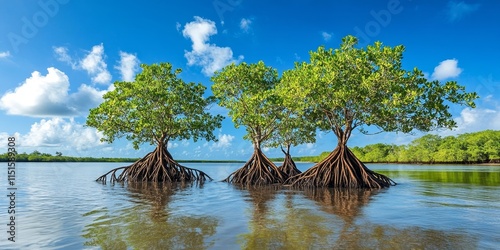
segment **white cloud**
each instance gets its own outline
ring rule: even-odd
[[[104,50],[103,43],[99,45],[95,45],[92,49],[87,56],[80,61],[80,67],[85,70],[91,77],[92,83],[108,84],[111,80],[111,76],[107,69],[107,65],[104,60]]]
[[[210,76],[216,71],[231,63],[237,63],[243,59],[241,55],[237,60],[233,58],[233,52],[231,48],[227,47],[219,47],[214,44],[210,44],[209,41],[210,36],[217,34],[217,30],[214,22],[210,20],[195,16],[195,21],[186,24],[182,32],[185,38],[189,38],[192,42],[192,51],[185,51],[185,57],[188,61],[188,66],[197,65],[202,67],[202,71],[205,75]]]
[[[68,49],[65,47],[55,47],[53,48],[55,55],[56,53],[56,59],[59,61],[67,63],[74,69],[76,69],[78,68],[76,62],[75,63],[71,57],[68,53]]]
[[[495,130],[500,130],[500,106],[495,109],[477,108],[474,109],[470,108],[466,108],[462,110],[459,117],[454,120],[457,122],[457,127],[453,132],[460,133],[476,132],[478,131],[490,129]]]
[[[107,92],[113,89],[114,85],[110,85],[110,89],[109,87],[108,90],[99,90],[91,86],[83,84],[79,87],[77,92],[69,95],[68,104],[74,107],[81,114],[86,114],[90,108],[94,108],[103,102],[103,95]]]
[[[232,141],[236,138],[233,135],[225,134],[220,135],[219,133],[218,137],[218,141],[212,144],[211,149],[221,149],[230,147],[232,145]]]
[[[91,78],[92,83],[109,84],[112,78],[111,75],[107,69],[107,65],[105,62],[104,46],[102,44],[93,46],[91,51],[80,61],[75,61],[68,53],[68,49],[65,47],[53,47],[57,60],[68,63],[74,69],[78,69],[85,70]]]
[[[469,14],[479,9],[480,5],[481,4],[468,4],[463,1],[459,2],[451,1],[449,1],[446,9],[448,17],[451,22],[457,21],[464,17],[464,16]]]
[[[167,148],[170,149],[171,149],[175,148],[179,146],[179,144],[177,143],[168,142],[167,144]]]
[[[248,32],[250,28],[251,23],[252,25],[252,20],[244,18],[242,18],[240,22],[240,26],[241,30],[245,31],[243,32]]]
[[[0,132],[0,141],[7,142],[9,137],[15,137],[16,139],[20,138],[20,134],[18,133],[11,134],[4,132]],[[6,143],[0,143],[0,148],[7,148],[8,144]],[[19,151],[18,149],[15,150]]]
[[[497,107],[493,109],[483,108],[466,108],[461,111],[460,116],[455,118],[454,120],[457,124],[457,127],[451,130],[445,129],[440,130],[431,132],[431,133],[440,135],[441,136],[455,136],[459,134],[476,132],[484,130],[500,130],[500,107]]]
[[[449,59],[447,60],[441,61],[439,65],[435,67],[431,77],[434,80],[443,80],[449,78],[453,78],[459,76],[462,71],[462,69],[457,67],[458,61],[459,60],[453,59]]]
[[[64,72],[52,67],[47,69],[48,73],[44,77],[40,72],[36,71],[19,86],[13,91],[9,91],[0,98],[0,109],[6,110],[8,114],[38,117],[71,116],[75,116],[88,111],[88,108],[96,106],[102,102],[102,95],[107,91],[101,91],[86,85],[81,85],[77,92],[72,94],[68,93],[70,84],[68,76]]]
[[[0,59],[3,58],[11,57],[10,56],[10,52],[8,51],[3,51],[5,52],[0,52]]]
[[[117,69],[120,71],[122,78],[123,81],[131,82],[134,81],[135,75],[139,70],[139,61],[136,55],[135,55],[120,51],[120,61],[119,65],[115,66],[115,69]]]
[[[331,40],[331,39],[333,35],[333,33],[330,33],[323,31],[321,34],[323,38],[324,41],[327,42],[330,40]]]
[[[55,147],[80,150],[85,150],[99,146],[104,144],[99,140],[104,136],[94,128],[90,128],[78,123],[73,119],[53,118],[48,120],[44,119],[33,124],[28,134],[20,136],[20,146],[25,147]]]

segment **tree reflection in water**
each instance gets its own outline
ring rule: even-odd
[[[477,240],[463,233],[457,232],[451,232],[415,227],[400,228],[396,225],[388,224],[375,224],[366,220],[363,214],[363,209],[368,206],[374,195],[385,190],[347,189],[309,189],[300,191],[288,190],[280,191],[277,187],[254,187],[244,188],[242,193],[252,205],[248,232],[238,236],[241,249],[472,249],[476,248]],[[307,203],[307,200],[313,200],[314,204]]]
[[[273,206],[273,200],[277,196],[279,188],[274,186],[262,186],[260,187],[245,187],[243,193],[247,192],[248,197],[253,206],[249,223],[249,232],[238,236],[241,249],[316,249],[321,246],[328,246],[328,238],[333,232],[324,222],[324,217],[316,214],[310,209],[299,206],[295,203],[295,197],[293,192],[287,192],[285,197],[279,192],[280,197],[285,199],[283,204],[278,207]]]
[[[89,216],[96,217],[91,224],[87,225],[83,231],[83,237],[87,239],[84,246],[97,246],[103,249],[125,249],[129,248],[140,249],[202,249],[209,248],[214,242],[205,242],[206,238],[215,234],[219,221],[213,217],[184,214],[172,210],[167,206],[173,194],[188,187],[174,184],[150,183],[128,183],[127,188],[131,201],[138,204],[115,211],[110,211],[106,208],[97,209],[84,214],[85,217]]]
[[[333,220],[332,228],[340,228],[339,234],[334,236],[334,242],[330,248],[341,249],[475,249],[477,244],[477,239],[463,233],[457,232],[450,232],[417,227],[401,228],[396,225],[387,224],[381,225],[374,224],[361,219],[363,207],[367,205],[374,195],[385,190],[347,189],[312,189],[304,191],[305,196],[315,201],[320,206],[321,210],[333,214],[342,221]]]

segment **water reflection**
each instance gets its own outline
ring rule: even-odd
[[[316,213],[308,207],[302,207],[297,204],[297,197],[294,192],[278,192],[278,188],[274,187],[252,187],[247,190],[246,198],[252,203],[251,210],[251,218],[249,221],[249,228],[248,232],[238,236],[241,249],[311,249],[324,248],[329,246],[328,242],[329,236],[334,232],[326,224],[324,218]],[[275,198],[280,200],[275,202]]]
[[[103,249],[125,249],[129,248],[140,249],[202,249],[209,248],[214,242],[206,242],[206,238],[215,234],[218,224],[218,220],[209,216],[197,216],[171,210],[168,205],[174,194],[190,187],[165,184],[143,183],[129,183],[126,187],[129,191],[129,195],[133,204],[126,208],[115,211],[105,208],[96,209],[82,215],[86,217],[94,217],[93,222],[85,226],[82,236],[86,239],[85,246],[97,246]]]
[[[304,192],[305,196],[315,201],[319,206],[322,211],[333,214],[342,221],[332,220],[330,225],[339,229],[333,236],[332,246],[336,249],[371,249],[375,248],[380,249],[474,249],[478,240],[465,234],[457,232],[450,232],[428,229],[417,227],[403,228],[399,228],[398,225],[386,224],[382,225],[374,224],[364,219],[363,214],[363,207],[367,206],[374,196],[386,190],[339,189],[311,189]]]
[[[492,168],[488,169],[484,169],[480,171],[474,171],[456,170],[440,169],[436,168],[436,169],[401,170],[395,171],[378,171],[384,174],[387,174],[395,178],[400,177],[404,177],[432,182],[446,183],[467,184],[487,186],[500,186],[500,172],[496,169]]]
[[[413,226],[407,227],[390,224],[375,224],[366,219],[363,209],[368,206],[375,196],[385,190],[331,189],[310,189],[302,191],[281,191],[271,188],[253,188],[244,191],[244,195],[251,204],[251,216],[248,227],[248,232],[238,236],[241,249],[401,249],[477,249],[478,239],[459,231],[451,231],[437,230]],[[312,200],[313,204],[307,203],[307,200]]]
[[[309,198],[317,203],[323,211],[337,216],[347,223],[352,223],[361,212],[364,206],[368,204],[372,196],[380,192],[380,190],[374,189],[375,190],[361,189],[343,189],[321,188],[316,189],[306,189],[304,192],[305,197]]]

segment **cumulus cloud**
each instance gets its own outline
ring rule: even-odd
[[[24,135],[20,135],[20,146],[25,147],[55,147],[82,150],[93,148],[104,144],[99,139],[103,137],[102,133],[93,128],[90,128],[76,122],[74,119],[53,118],[51,119],[43,119],[39,122],[34,123],[28,133]]]
[[[13,91],[9,91],[0,98],[0,109],[6,110],[8,114],[29,116],[34,117],[74,116],[75,116],[87,111],[91,107],[96,106],[102,102],[102,96],[105,92],[96,89],[86,85],[81,85],[77,92],[72,94],[68,94],[70,85],[68,76],[63,72],[55,68],[51,67],[47,69],[48,73],[44,76],[40,72],[36,71],[19,86]]]
[[[58,61],[64,62],[70,65],[74,69],[78,69],[77,64],[71,57],[68,53],[68,49],[65,47],[53,47],[54,52]]]
[[[448,60],[441,61],[439,65],[435,67],[431,77],[434,80],[442,80],[450,78],[458,77],[462,71],[462,69],[457,66],[458,64],[458,60],[454,59],[448,59]]]
[[[10,56],[10,52],[8,51],[3,51],[5,52],[0,52],[0,60],[2,58],[6,58]]]
[[[230,147],[232,145],[232,141],[233,141],[235,137],[233,135],[225,134],[219,134],[218,137],[218,141],[212,144],[211,149],[221,149]]]
[[[252,25],[252,20],[244,18],[242,18],[240,22],[240,29],[244,31],[244,32],[248,32],[250,28],[251,23]]]
[[[85,57],[79,61],[74,60],[68,53],[68,49],[65,47],[53,47],[57,60],[68,63],[74,69],[85,70],[91,78],[92,83],[105,84],[109,84],[111,80],[111,75],[107,69],[107,65],[105,61],[104,47],[103,44],[93,46],[91,52],[90,50]]]
[[[474,109],[468,108],[461,110],[460,117],[454,118],[457,123],[457,127],[454,131],[454,133],[464,133],[473,132],[490,129],[495,130],[500,130],[500,107],[495,108],[497,109],[477,108]]]
[[[121,74],[121,77],[123,81],[131,82],[134,81],[135,75],[139,70],[139,61],[136,55],[127,53],[122,51],[120,51],[120,60],[119,65],[115,66],[115,69],[119,70]]]
[[[107,65],[104,60],[104,50],[103,43],[99,45],[95,45],[86,57],[83,58],[80,62],[80,67],[85,70],[91,77],[92,83],[108,84],[111,80],[111,75],[107,69]]]
[[[333,35],[333,33],[330,33],[323,31],[321,34],[323,38],[324,41],[327,42],[330,40],[331,40],[331,39]]]
[[[210,20],[195,16],[195,20],[186,24],[182,32],[185,38],[189,38],[192,42],[192,51],[185,51],[185,57],[188,61],[188,66],[197,65],[202,67],[202,71],[205,75],[210,76],[216,71],[231,63],[237,63],[244,58],[240,55],[238,59],[234,59],[232,49],[228,47],[219,47],[214,44],[210,44],[209,41],[210,36],[217,34],[217,30],[214,22]]]
[[[449,21],[453,22],[457,21],[461,19],[465,16],[479,9],[480,5],[481,4],[468,4],[463,1],[457,2],[453,1],[449,1],[447,7],[446,11],[448,16]]]

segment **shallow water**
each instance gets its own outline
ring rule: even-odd
[[[5,170],[0,175],[0,188],[5,194],[1,200],[0,220],[4,228],[0,241],[0,249],[254,249],[500,249],[500,167],[490,166],[444,166],[394,165],[374,164],[367,167],[390,176],[398,185],[385,190],[367,191],[322,189],[301,191],[272,188],[257,188],[245,189],[215,181],[206,183],[202,186],[134,185],[103,185],[92,181],[98,176],[123,163],[18,163],[16,181],[16,243],[8,242],[7,225],[9,218],[7,212],[7,175]],[[183,165],[203,170],[216,180],[222,180],[242,164],[193,164],[187,163]],[[299,163],[299,169],[304,170],[313,164]]]

